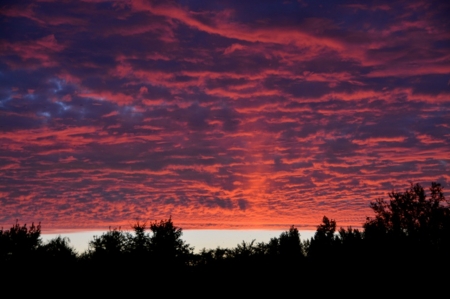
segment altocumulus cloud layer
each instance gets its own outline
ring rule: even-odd
[[[171,215],[176,223],[184,228],[284,228],[294,223],[308,229],[318,224],[324,214],[337,220],[340,225],[360,225],[370,213],[368,203],[394,189],[402,192],[411,181],[428,185],[432,180],[450,186],[450,7],[447,1],[371,1],[363,5],[350,1],[156,1],[137,0],[117,1],[42,1],[2,1],[0,15],[0,224],[11,225],[17,217],[21,222],[41,221],[46,228],[103,229],[109,225],[127,224],[136,219],[162,219]]]

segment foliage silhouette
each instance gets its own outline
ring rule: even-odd
[[[280,234],[279,241],[279,254],[287,258],[297,258],[304,257],[304,251],[302,243],[300,239],[300,235],[298,229],[293,226],[287,231]]]
[[[427,196],[422,186],[411,183],[410,188],[405,190],[405,192],[397,192],[393,191],[389,193],[390,200],[387,202],[380,198],[370,204],[370,206],[375,213],[375,218],[367,217],[363,226],[365,238],[373,243],[376,242],[378,246],[388,246],[404,247],[403,254],[407,250],[411,253],[423,250],[446,251],[450,250],[450,210],[448,201],[444,197],[441,185],[433,182],[430,188],[430,197]]]
[[[429,196],[418,183],[403,192],[389,192],[390,202],[379,198],[370,204],[375,216],[367,218],[362,231],[350,227],[337,229],[336,221],[324,216],[313,238],[302,243],[298,229],[293,226],[268,242],[243,241],[232,248],[203,249],[197,254],[193,254],[193,248],[182,239],[182,229],[174,225],[172,218],[148,223],[137,222],[131,226],[135,234],[123,231],[119,228],[112,229],[90,241],[88,252],[78,256],[69,244],[69,240],[60,236],[45,243],[40,240],[41,227],[15,224],[8,230],[0,229],[0,256],[3,269],[24,269],[24,265],[30,267],[53,265],[55,277],[67,270],[76,269],[83,271],[86,282],[94,281],[100,276],[113,280],[118,273],[135,273],[145,271],[145,275],[130,276],[127,281],[138,285],[150,281],[157,283],[168,282],[174,273],[183,278],[187,285],[201,281],[206,285],[210,284],[218,287],[231,277],[245,287],[249,276],[263,283],[280,286],[322,275],[324,270],[344,267],[358,273],[365,273],[364,278],[376,278],[375,272],[367,271],[367,265],[383,265],[384,269],[407,271],[431,271],[436,266],[448,265],[450,260],[450,207],[443,194],[442,187],[436,183],[431,183]]]
[[[278,238],[271,238],[269,242],[266,246],[268,255],[281,257],[282,259],[297,260],[305,257],[305,248],[300,238],[299,230],[292,225],[288,231],[282,232]]]
[[[346,244],[356,242],[358,242],[363,239],[363,234],[357,229],[353,229],[352,227],[348,227],[347,230],[341,227],[338,233],[339,233],[338,239],[342,244]]]
[[[94,236],[93,240],[89,242],[89,248],[87,254],[89,258],[100,261],[103,260],[119,259],[123,258],[126,253],[129,252],[129,240],[132,238],[130,233],[122,231],[120,227],[112,229],[110,227],[108,232],[104,233],[100,236]]]
[[[193,248],[183,240],[181,239],[182,233],[182,229],[173,225],[171,217],[167,220],[155,221],[150,224],[150,230],[152,231],[152,235],[150,238],[150,245],[151,253],[156,257],[158,261],[165,263],[169,261],[180,263],[185,263],[193,252]]]
[[[64,238],[60,236],[50,240],[46,243],[41,246],[41,251],[44,258],[47,262],[57,263],[61,263],[63,264],[68,263],[72,263],[76,262],[77,258],[77,254],[73,247],[69,245],[70,240],[68,238]]]
[[[151,249],[151,239],[149,235],[150,234],[146,234],[146,223],[141,224],[138,220],[136,223],[132,225],[132,227],[135,233],[135,235],[129,239],[130,244],[129,245],[129,250],[135,255],[140,257],[141,258],[145,256],[146,255],[148,255]]]
[[[22,227],[16,219],[16,223],[8,230],[0,229],[0,255],[1,261],[14,261],[26,260],[36,255],[37,251],[42,244],[42,240],[40,236],[41,232],[41,227],[40,222],[36,227],[33,222],[28,229],[25,223]]]
[[[254,255],[256,252],[255,246],[255,242],[256,240],[255,239],[250,242],[245,242],[243,239],[242,243],[238,244],[237,245],[235,249],[233,251],[233,256],[238,257],[248,257]]]
[[[308,257],[314,258],[329,259],[334,258],[334,254],[338,244],[339,244],[339,239],[335,236],[336,226],[336,221],[325,216],[324,216],[321,224],[317,228],[316,232],[314,236],[311,240],[308,247]]]

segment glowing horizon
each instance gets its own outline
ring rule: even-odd
[[[181,239],[194,248],[194,252],[199,253],[203,248],[207,249],[226,248],[234,248],[243,242],[251,242],[255,239],[255,244],[261,242],[268,243],[271,238],[278,237],[286,230],[215,230],[208,229],[204,230],[184,230]],[[42,234],[41,236],[44,243],[45,243],[59,236],[66,237],[69,239],[69,245],[71,246],[80,254],[88,250],[89,242],[93,240],[94,236],[100,236],[107,231],[106,230],[102,231],[74,232],[63,234],[56,233],[54,234]],[[301,240],[306,240],[314,236],[315,231],[299,231]]]
[[[338,226],[360,227],[367,216],[372,216],[369,203],[393,190],[404,191],[412,181],[428,188],[432,181],[441,183],[447,196],[450,178],[450,35],[449,4],[420,1],[391,2],[383,1],[368,5],[344,1],[321,4],[316,1],[294,1],[254,3],[243,1],[194,1],[92,0],[63,2],[42,0],[1,4],[0,66],[0,227],[8,228],[17,219],[21,223],[41,222],[43,229],[50,231],[87,231],[119,226],[127,227],[136,220],[149,221],[172,218],[176,225],[185,229],[287,229],[292,225],[304,230],[315,229],[324,215],[337,221]]]

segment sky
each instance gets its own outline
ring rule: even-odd
[[[132,223],[172,218],[174,224],[186,230],[286,230],[293,224],[301,230],[314,230],[325,215],[337,221],[338,226],[360,226],[373,212],[368,205],[378,197],[388,198],[388,191],[405,191],[413,182],[428,188],[431,182],[440,182],[448,199],[450,179],[450,4],[446,1],[160,1],[139,0],[15,1],[5,0],[0,3],[0,225],[8,229],[17,219],[21,223],[41,222],[43,231],[49,233],[68,231],[105,231],[110,227],[130,227]]]
[[[218,229],[191,229],[189,230],[182,230],[182,234],[181,239],[193,249],[194,253],[200,253],[202,249],[231,248],[235,248],[238,244],[242,245],[242,241],[248,244],[252,242],[256,245],[261,242],[265,243],[269,243],[271,238],[278,238],[282,232],[287,230],[279,230],[257,229],[248,230],[244,229],[236,230]],[[88,231],[49,233],[45,233],[40,236],[44,244],[59,236],[67,238],[70,246],[79,254],[86,252],[90,249],[89,244],[94,238],[99,237],[107,231],[106,230]],[[301,230],[300,237],[302,241],[308,240],[314,236],[315,230]],[[133,236],[135,232],[130,232]]]

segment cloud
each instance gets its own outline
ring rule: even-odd
[[[0,199],[3,208],[0,224],[8,225],[17,218],[23,222],[40,221],[48,228],[103,229],[111,225],[127,225],[134,218],[164,219],[169,216],[190,228],[285,228],[293,224],[313,230],[324,215],[337,219],[339,225],[359,226],[370,213],[369,202],[413,181],[426,185],[431,181],[439,181],[446,187],[450,179],[448,120],[450,116],[449,65],[449,24],[446,4],[432,5],[417,1],[408,6],[398,6],[388,3],[370,6],[344,2],[324,8],[315,2],[271,4],[229,1],[218,6],[214,3],[134,1],[105,1],[72,2],[28,1],[6,5],[0,10],[4,21],[0,44]]]

